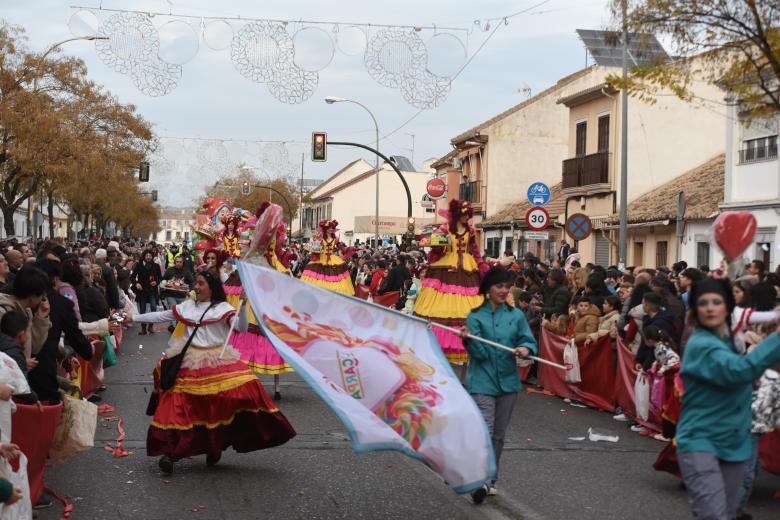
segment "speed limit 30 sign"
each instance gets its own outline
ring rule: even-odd
[[[533,231],[543,231],[549,226],[550,220],[549,214],[547,210],[540,206],[536,206],[528,210],[525,217],[525,221],[528,228]]]

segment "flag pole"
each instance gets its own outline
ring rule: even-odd
[[[475,340],[488,345],[505,351],[514,353],[516,349],[503,345],[499,343],[476,336],[468,334],[468,338]],[[530,359],[540,363],[548,365],[565,371],[567,367],[533,355],[524,356],[525,359]],[[428,325],[442,329],[457,335],[460,335],[460,330],[434,322],[428,321]]]
[[[236,311],[232,321],[231,322],[229,330],[223,344],[219,357],[221,360],[223,357],[235,327],[235,325],[238,320],[238,316],[245,301],[244,299],[241,299],[236,309]]]

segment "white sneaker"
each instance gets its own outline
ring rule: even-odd
[[[646,428],[642,426],[637,424],[630,427],[630,430],[637,433],[642,432],[646,430]]]
[[[497,494],[497,489],[495,485],[488,485],[488,493],[487,491],[488,496],[496,496]]]
[[[662,433],[659,433],[655,435],[654,434],[653,439],[664,442],[668,442],[671,440],[670,439],[665,437]]]
[[[612,416],[614,420],[622,422],[628,422],[630,419],[623,413],[620,414]]]

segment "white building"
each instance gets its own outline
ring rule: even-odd
[[[149,238],[159,243],[179,243],[193,239],[193,234],[192,227],[196,222],[195,218],[196,208],[172,208],[169,207],[160,209],[160,231]]]
[[[318,222],[325,219],[334,219],[338,221],[341,239],[344,243],[352,244],[359,239],[362,243],[374,235],[376,204],[376,169],[363,158],[350,163],[341,169],[310,192],[308,203],[304,204],[302,218],[304,237],[310,238],[314,235]],[[397,236],[406,232],[407,207],[407,196],[402,183],[397,174],[387,163],[380,167],[379,176],[379,188],[380,236]],[[423,197],[426,192],[426,185],[431,176],[430,172],[401,171],[409,187],[412,201],[412,214],[415,218],[418,234],[422,226],[433,221],[433,214],[422,205]],[[299,234],[300,223],[293,221],[293,234]],[[409,161],[399,161],[400,165]]]
[[[728,122],[726,132],[726,157],[724,201],[720,209],[734,211],[750,211],[756,218],[758,227],[754,243],[743,255],[750,260],[763,260],[768,270],[772,270],[779,261],[777,248],[780,243],[778,232],[780,225],[780,160],[778,160],[778,131],[780,127],[780,119],[747,121],[738,112],[738,107],[730,101],[728,107]]]

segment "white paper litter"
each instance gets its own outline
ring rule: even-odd
[[[588,428],[588,439],[593,442],[603,441],[612,442],[614,443],[619,441],[619,436],[607,430],[600,430],[592,428]]]

